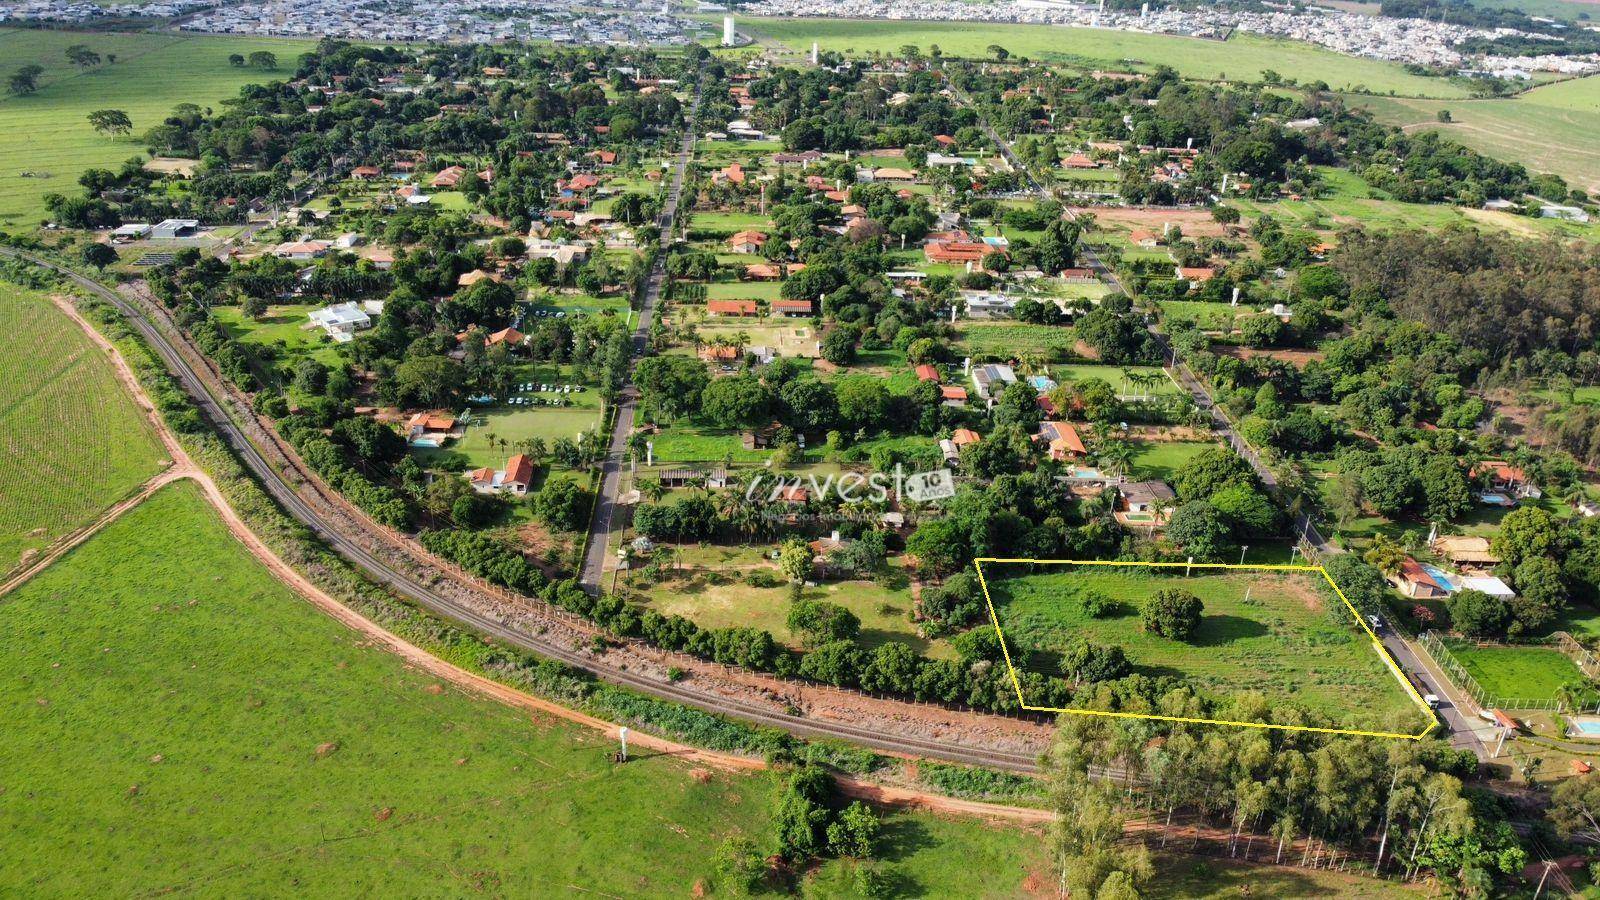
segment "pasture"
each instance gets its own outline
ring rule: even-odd
[[[292,78],[296,57],[312,44],[290,40],[145,33],[125,34],[38,30],[0,29],[0,70],[9,73],[28,63],[44,67],[37,92],[28,96],[0,95],[0,192],[0,227],[33,226],[45,213],[42,199],[46,193],[76,194],[78,176],[90,167],[115,168],[128,159],[145,153],[139,136],[162,120],[177,104],[189,102],[207,106],[236,95],[241,85]],[[109,108],[124,110],[132,119],[134,132],[120,138],[95,133],[85,118],[90,111]],[[276,72],[229,66],[229,54],[245,54],[264,49],[276,54],[280,65]],[[81,72],[64,57],[65,47],[81,43],[115,62]]]
[[[248,557],[189,484],[167,488],[0,603],[0,701],[8,726],[0,736],[0,756],[6,759],[6,854],[0,857],[0,882],[24,894],[126,896],[173,892],[239,896],[279,894],[289,885],[339,885],[355,893],[393,895],[493,893],[526,896],[583,893],[652,897],[687,897],[698,880],[714,886],[713,850],[728,836],[742,833],[767,846],[776,776],[700,769],[663,754],[638,753],[624,766],[609,761],[615,743],[596,732],[500,705],[441,683],[312,609]],[[887,821],[888,860],[916,889],[982,895],[999,871],[1019,880],[1034,860],[1034,839],[1015,827],[896,813]],[[812,877],[826,881],[840,864],[830,863]]]
[[[1157,575],[1146,569],[1050,565],[1031,575],[1013,567],[985,564],[983,571],[1006,639],[1016,661],[1019,647],[1026,653],[1018,667],[1052,673],[1057,670],[1056,655],[1080,637],[1093,643],[1121,645],[1137,673],[1178,678],[1203,693],[1221,696],[1257,690],[1271,701],[1290,701],[1344,723],[1414,731],[1422,724],[1417,710],[1372,647],[1370,638],[1353,623],[1351,614],[1315,573],[1241,572]],[[1148,596],[1163,588],[1180,588],[1200,597],[1205,609],[1197,632],[1187,641],[1169,639],[1142,630],[1139,606]],[[1095,618],[1084,612],[1084,598],[1095,593],[1116,603],[1110,613]]]
[[[1550,172],[1587,191],[1600,190],[1600,147],[1595,146],[1594,135],[1600,132],[1600,77],[1592,76],[1539,86],[1512,98],[1443,101],[1405,98],[1350,97],[1351,104],[1367,107],[1379,121],[1404,128],[1408,132],[1436,130],[1466,146],[1505,161],[1521,163],[1536,172]],[[1448,110],[1452,121],[1446,124],[1439,121],[1440,110]]]
[[[0,330],[12,337],[0,353],[0,572],[13,568],[27,551],[36,550],[89,521],[160,471],[166,458],[149,423],[117,379],[112,365],[74,323],[54,307],[46,295],[0,280]]]
[[[989,45],[1003,45],[1012,55],[1047,61],[1148,70],[1162,63],[1191,79],[1259,79],[1268,69],[1303,82],[1323,80],[1336,89],[1387,94],[1449,98],[1465,96],[1465,90],[1445,80],[1410,74],[1397,64],[1346,56],[1298,42],[1237,33],[1227,42],[1101,29],[989,23],[830,19],[772,19],[739,17],[739,30],[773,40],[799,52],[808,52],[814,40],[822,49],[859,57],[873,52],[894,54],[909,43],[926,53],[937,44],[946,56],[989,58]]]

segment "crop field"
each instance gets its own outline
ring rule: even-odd
[[[75,194],[77,176],[91,167],[113,168],[145,151],[139,137],[180,103],[212,104],[234,96],[243,84],[291,78],[296,58],[310,43],[263,38],[201,37],[149,33],[122,34],[0,29],[0,71],[9,73],[28,63],[45,67],[37,93],[28,96],[0,95],[0,200],[0,227],[31,225],[45,214],[42,199],[47,192]],[[133,134],[116,138],[97,134],[85,119],[90,111],[108,108],[124,110],[133,119]],[[117,61],[81,72],[65,59],[64,48],[81,42],[105,57],[115,53]],[[275,72],[230,67],[226,57],[265,49],[278,55],[279,69]]]
[[[8,851],[0,857],[0,882],[25,895],[133,896],[172,892],[238,896],[280,894],[286,885],[339,885],[342,892],[398,896],[434,894],[689,896],[700,879],[714,886],[712,851],[729,834],[770,841],[775,776],[696,769],[667,755],[643,753],[621,767],[608,760],[614,743],[595,732],[508,708],[442,684],[318,613],[246,556],[191,485],[168,487],[0,603],[0,707],[8,724],[0,737],[7,789],[0,804]],[[1017,828],[896,813],[887,821],[888,860],[919,892],[949,890],[972,896],[1008,894],[994,885],[997,871],[1018,879],[1035,860],[1035,839]],[[826,881],[838,862],[811,876]]]
[[[1180,678],[1203,693],[1222,695],[1258,690],[1270,700],[1288,700],[1347,724],[1414,732],[1422,725],[1419,713],[1348,611],[1315,573],[1239,571],[1160,575],[1147,570],[1051,565],[1034,574],[992,563],[983,570],[1001,627],[1015,659],[1019,646],[1031,655],[1022,669],[1055,672],[1055,656],[1077,639],[1122,646],[1137,673]],[[1176,587],[1196,595],[1205,606],[1198,630],[1188,641],[1173,640],[1142,630],[1140,604],[1157,590]],[[1097,618],[1084,613],[1084,598],[1095,593],[1115,603],[1110,612]]]
[[[1586,680],[1574,661],[1557,650],[1539,646],[1478,646],[1471,641],[1447,640],[1446,644],[1451,654],[1485,691],[1496,697],[1535,700],[1553,699],[1564,684]]]
[[[1200,79],[1228,78],[1258,80],[1269,69],[1304,82],[1321,80],[1338,89],[1387,94],[1449,98],[1465,96],[1464,90],[1442,79],[1412,75],[1396,64],[1345,56],[1298,42],[1238,33],[1227,42],[1099,29],[994,23],[819,19],[764,19],[739,17],[740,31],[770,38],[798,52],[808,52],[814,40],[822,50],[862,55],[872,52],[897,53],[902,45],[913,44],[926,53],[936,43],[946,56],[988,57],[990,44],[1002,45],[1014,55],[1042,60],[1100,66],[1119,65],[1148,70],[1159,64],[1170,65],[1185,77]]]
[[[1554,173],[1586,191],[1600,190],[1600,148],[1593,139],[1600,130],[1600,77],[1588,77],[1539,86],[1513,98],[1445,101],[1404,98],[1350,97],[1352,104],[1368,107],[1378,120],[1411,131],[1436,130],[1471,148],[1506,161],[1520,163],[1535,171]],[[1440,123],[1439,111],[1448,110],[1452,122]]]
[[[24,553],[41,547],[88,521],[159,472],[165,457],[147,420],[117,380],[111,365],[74,323],[56,309],[45,295],[0,281],[0,330],[11,337],[0,352],[0,572],[14,567]]]

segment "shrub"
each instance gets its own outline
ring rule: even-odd
[[[1165,588],[1157,591],[1146,600],[1142,608],[1143,627],[1146,631],[1175,640],[1187,640],[1199,625],[1203,609],[1200,599],[1188,591],[1175,588]]]

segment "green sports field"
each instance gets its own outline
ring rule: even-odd
[[[8,74],[28,63],[44,67],[38,92],[27,96],[0,94],[0,229],[33,226],[44,214],[43,198],[46,193],[78,193],[76,178],[92,167],[114,168],[145,151],[138,137],[181,103],[214,104],[234,96],[243,84],[292,77],[297,56],[311,45],[298,41],[144,33],[126,34],[0,29],[0,72]],[[97,134],[85,119],[90,111],[107,108],[127,111],[135,126],[132,135],[115,138]],[[77,70],[64,56],[65,47],[82,43],[105,57],[115,53],[117,61],[86,71]],[[230,67],[226,57],[266,49],[278,55],[279,69],[275,72]]]
[[[1478,646],[1469,641],[1449,640],[1446,644],[1451,654],[1488,694],[1496,698],[1514,698],[1528,700],[1552,700],[1564,684],[1585,681],[1583,674],[1573,660],[1553,648],[1532,646]]]
[[[9,336],[0,352],[0,573],[15,566],[24,552],[37,549],[90,520],[160,471],[166,457],[147,421],[117,380],[112,365],[75,324],[55,308],[45,295],[0,280],[0,332]]]
[[[644,753],[620,767],[606,759],[612,744],[596,732],[520,712],[443,685],[318,613],[250,561],[191,485],[165,489],[0,604],[0,757],[7,761],[0,779],[0,885],[29,896],[187,894],[266,897],[297,888],[322,895],[686,897],[703,878],[714,888],[712,855],[724,837],[740,832],[767,841],[775,777],[702,771],[669,757]],[[917,892],[1007,897],[1028,869],[1038,840],[1018,828],[898,814],[889,820],[889,861]]]
[[[1151,575],[1148,570],[1052,565],[1035,574],[1024,574],[1017,568],[987,563],[983,571],[1008,646],[1032,649],[1026,669],[1054,672],[1053,655],[1078,638],[1122,646],[1137,673],[1180,678],[1201,692],[1219,696],[1257,690],[1273,701],[1289,700],[1346,724],[1415,732],[1422,724],[1419,712],[1372,647],[1371,640],[1344,610],[1314,575],[1270,572],[1228,572],[1224,574]],[[1205,608],[1197,634],[1187,643],[1143,632],[1139,607],[1144,599],[1164,587],[1185,589],[1200,598]],[[1118,604],[1110,614],[1094,619],[1083,611],[1082,598],[1095,592]]]
[[[1594,139],[1600,132],[1600,75],[1539,86],[1514,98],[1481,100],[1431,100],[1370,97],[1350,97],[1351,104],[1367,106],[1380,121],[1410,130],[1437,130],[1473,149],[1507,161],[1522,163],[1533,171],[1557,173],[1573,185],[1589,191],[1600,189],[1600,146]],[[1449,110],[1452,123],[1438,122],[1439,110]]]
[[[1412,75],[1396,64],[1341,55],[1306,44],[1239,33],[1227,42],[1099,29],[987,23],[817,19],[764,19],[739,17],[739,30],[808,52],[814,40],[825,50],[860,56],[874,52],[897,53],[902,46],[914,44],[926,54],[936,43],[946,56],[989,57],[988,45],[1000,44],[1017,57],[1092,65],[1128,65],[1147,70],[1159,64],[1170,65],[1186,77],[1205,79],[1228,78],[1258,80],[1267,69],[1304,83],[1321,80],[1338,89],[1387,94],[1449,98],[1465,96],[1464,90],[1442,79]]]

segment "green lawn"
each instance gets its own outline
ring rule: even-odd
[[[769,843],[775,776],[698,770],[671,757],[643,752],[621,767],[608,761],[614,743],[595,732],[522,712],[445,686],[320,614],[248,559],[191,485],[168,488],[0,603],[0,754],[6,761],[0,816],[8,852],[0,856],[0,882],[19,895],[131,896],[164,893],[267,897],[322,884],[321,892],[398,896],[440,895],[685,897],[701,879],[714,886],[713,849],[737,832]],[[1009,896],[1036,858],[1037,838],[1016,827],[896,813],[887,819],[888,860],[915,893]],[[833,862],[812,877],[826,884],[840,864]]]
[[[577,378],[570,370],[554,365],[518,366],[518,389],[513,395],[544,399],[565,397],[575,405],[565,407],[500,404],[470,407],[473,418],[463,437],[440,449],[421,448],[413,451],[424,465],[464,470],[487,466],[501,468],[509,454],[526,451],[519,444],[532,438],[543,438],[548,449],[560,438],[577,441],[579,432],[591,431],[600,426],[599,394],[588,387],[577,393],[569,394],[519,390],[521,383],[577,385]],[[491,435],[497,442],[490,446]]]
[[[11,569],[26,552],[37,549],[90,520],[160,471],[166,457],[145,417],[117,380],[112,365],[75,324],[55,308],[45,295],[0,280],[0,331],[11,337],[0,352],[0,572]]]
[[[1136,454],[1132,461],[1132,476],[1138,479],[1152,479],[1169,481],[1177,471],[1199,454],[1218,445],[1212,442],[1176,441],[1136,441]]]
[[[674,422],[652,437],[654,462],[669,463],[719,462],[728,457],[734,462],[763,462],[770,458],[771,450],[744,450],[740,431],[702,426],[686,421]]]
[[[292,364],[299,359],[308,356],[330,366],[342,363],[335,344],[321,328],[308,328],[308,312],[321,307],[317,304],[270,306],[261,319],[249,319],[237,306],[220,306],[213,309],[214,315],[233,337],[248,346],[263,349],[271,356],[277,356],[276,365]]]
[[[1111,385],[1118,393],[1126,396],[1155,397],[1180,394],[1180,390],[1159,366],[1131,366],[1125,367],[1090,364],[1051,364],[1048,368],[1050,377],[1060,383],[1080,381],[1088,379],[1100,379]],[[1160,376],[1159,381],[1154,380],[1148,387],[1132,383],[1125,377],[1125,373],[1140,376]]]
[[[1055,672],[1054,654],[1079,637],[1100,643],[1121,645],[1139,673],[1179,677],[1203,692],[1221,695],[1248,690],[1260,691],[1272,700],[1289,700],[1353,726],[1368,725],[1412,732],[1420,726],[1420,715],[1342,604],[1329,609],[1333,594],[1314,575],[1259,572],[1157,576],[1140,571],[1052,565],[1039,574],[1024,575],[1011,568],[990,565],[983,570],[1009,645],[1033,650],[1026,668]],[[1206,606],[1199,630],[1190,642],[1171,640],[1142,631],[1138,604],[1161,588],[1181,588],[1198,596]],[[1080,598],[1093,591],[1119,603],[1113,615],[1092,619],[1083,612]]]
[[[771,300],[779,299],[781,286],[779,282],[752,282],[730,281],[728,282],[712,282],[707,285],[707,300],[726,299],[748,299]]]
[[[808,52],[814,40],[823,51],[836,51],[858,57],[874,51],[895,54],[904,44],[916,45],[925,52],[936,43],[946,56],[991,57],[989,45],[1003,45],[1012,55],[1044,60],[1147,70],[1161,64],[1173,66],[1182,76],[1201,79],[1234,78],[1257,80],[1268,69],[1303,82],[1322,80],[1335,88],[1407,95],[1451,98],[1465,96],[1465,90],[1443,79],[1412,75],[1397,64],[1346,56],[1299,42],[1238,33],[1226,42],[1100,29],[987,23],[830,19],[764,19],[739,17],[739,30],[773,39],[797,51]]]
[[[1495,697],[1534,700],[1552,700],[1564,683],[1584,680],[1583,674],[1571,659],[1555,649],[1534,646],[1508,647],[1499,646],[1477,647],[1470,641],[1446,640],[1446,646],[1461,665],[1478,683],[1482,689]]]
[[[50,192],[76,194],[78,176],[89,167],[117,168],[122,162],[145,151],[139,136],[161,121],[178,103],[192,102],[208,106],[235,95],[243,84],[292,78],[296,56],[311,47],[311,43],[276,39],[143,33],[135,34],[89,33],[54,30],[0,29],[0,71],[9,73],[28,63],[45,67],[37,93],[28,96],[0,95],[0,210],[0,226],[30,226],[44,215],[43,196]],[[85,118],[90,111],[105,108],[123,109],[133,119],[133,134],[115,139],[95,133]],[[102,55],[116,54],[117,62],[81,72],[66,61],[64,48],[81,42]],[[276,72],[230,67],[226,57],[261,50],[273,51],[280,61]]]

